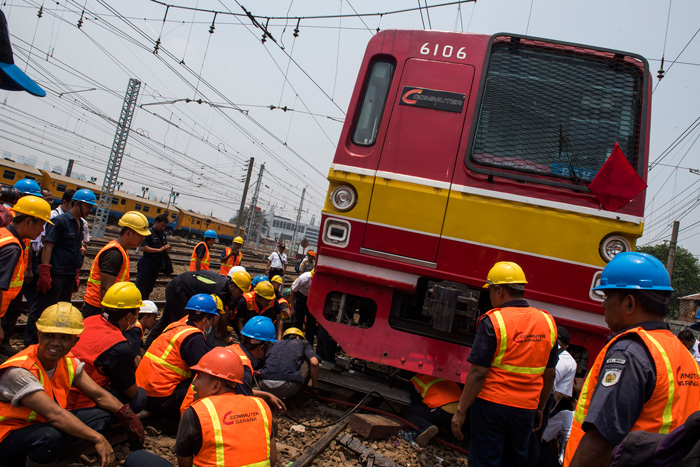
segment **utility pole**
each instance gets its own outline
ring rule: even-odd
[[[669,253],[667,265],[667,271],[670,278],[673,271],[675,259],[677,242],[679,229],[679,221],[674,221],[671,240],[669,246]]]
[[[244,190],[242,196],[241,204],[239,209],[234,231],[236,235],[239,235],[239,227],[243,223],[242,218],[244,211],[247,194],[249,188],[254,162],[254,157],[251,157],[248,163],[248,167],[247,174],[245,181]]]
[[[305,195],[306,187],[302,190],[302,192],[300,202],[296,219],[294,231],[292,241],[292,246],[294,247],[296,243],[297,235],[302,212]],[[297,252],[298,248],[297,246],[294,251]]]
[[[69,177],[71,176],[74,163],[74,159],[69,159],[67,167],[65,176]]]
[[[92,236],[96,238],[103,238],[111,206],[113,195],[117,184],[117,180],[136,104],[140,88],[141,82],[132,78],[129,81],[116,131],[114,140],[104,178],[99,200],[99,205],[94,220],[92,232]]]
[[[253,197],[251,201],[251,206],[249,210],[249,218],[248,218],[246,231],[247,235],[247,240],[251,240],[250,234],[254,225],[255,213],[256,208],[258,200],[260,189],[265,168],[264,162],[260,167],[260,168],[254,191]]]

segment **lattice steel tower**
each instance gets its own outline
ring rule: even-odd
[[[92,236],[96,238],[103,238],[108,218],[120,168],[140,88],[141,82],[132,78],[129,82],[119,120],[117,127],[115,136],[104,178],[99,200],[99,204],[94,220],[92,232]]]

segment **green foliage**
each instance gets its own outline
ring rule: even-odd
[[[673,272],[671,278],[671,284],[675,291],[669,305],[670,312],[668,317],[675,320],[678,316],[680,302],[677,297],[679,297],[700,293],[700,263],[696,257],[692,255],[690,251],[682,247],[677,246]],[[652,246],[638,247],[637,251],[650,254],[659,259],[664,265],[667,264],[669,253],[669,246],[661,244]]]

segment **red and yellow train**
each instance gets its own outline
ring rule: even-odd
[[[482,288],[489,269],[497,261],[515,261],[523,267],[528,281],[526,297],[532,305],[547,310],[570,331],[572,347],[584,367],[604,346],[608,332],[601,307],[602,297],[591,290],[606,263],[618,252],[631,250],[642,234],[649,133],[651,87],[647,60],[630,53],[510,34],[483,35],[445,32],[388,30],[374,35],[367,47],[328,179],[330,183],[319,236],[319,256],[308,305],[320,323],[351,356],[463,382],[478,317],[491,306]],[[616,169],[606,164],[617,144],[623,153]],[[642,185],[638,192],[618,194],[619,186]]]

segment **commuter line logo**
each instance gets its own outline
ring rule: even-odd
[[[465,94],[456,93],[409,86],[404,86],[401,94],[400,105],[407,105],[452,112],[461,113],[466,98]]]

